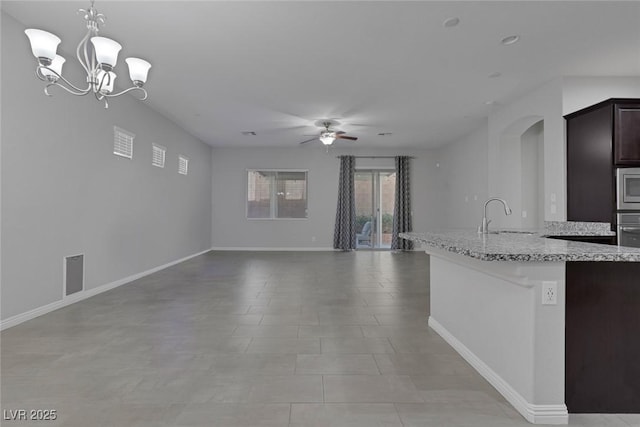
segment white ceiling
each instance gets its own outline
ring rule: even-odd
[[[107,16],[107,24],[100,33],[124,44],[117,71],[121,80],[128,79],[123,57],[139,55],[153,63],[148,82],[149,98],[147,104],[212,146],[294,146],[320,130],[313,125],[318,119],[333,118],[342,123],[338,128],[360,138],[357,142],[339,142],[364,147],[435,147],[457,139],[480,125],[492,109],[507,104],[557,76],[640,76],[640,1],[568,1],[409,1],[292,1],[97,1],[95,7]],[[83,19],[74,12],[90,2],[26,1],[2,1],[2,9],[28,27],[41,28],[59,35],[68,60],[64,67],[79,67],[71,54],[84,32]],[[517,33],[522,39],[514,45],[503,46],[500,39]],[[460,25],[445,29],[442,21],[458,16]],[[258,136],[243,136],[242,131],[255,131]],[[502,74],[496,78],[487,77],[496,71]],[[392,132],[391,136],[377,136],[381,132]]]

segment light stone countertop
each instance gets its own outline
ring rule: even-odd
[[[603,261],[626,262],[640,262],[640,248],[621,247],[612,245],[599,244],[552,239],[544,236],[611,236],[616,234],[610,231],[610,227],[586,226],[581,228],[579,223],[570,223],[564,228],[561,223],[555,223],[550,227],[548,223],[546,229],[536,231],[514,230],[505,230],[498,233],[480,234],[475,230],[463,229],[440,230],[421,233],[414,232],[408,233],[401,233],[400,237],[428,246],[441,249],[480,260],[491,261],[550,262],[557,261]]]

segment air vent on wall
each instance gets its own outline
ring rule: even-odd
[[[123,157],[127,158],[132,159],[133,151],[133,140],[136,136],[134,134],[118,127],[114,125],[114,154]]]
[[[65,297],[83,290],[83,285],[84,273],[83,269],[84,259],[84,255],[77,255],[65,257],[65,269],[64,273],[65,279],[64,278],[65,286]]]
[[[162,168],[164,168],[165,162],[166,148],[157,144],[153,143],[152,146],[152,165]]]
[[[187,157],[180,155],[179,158],[178,172],[183,175],[187,175],[188,171],[188,166],[189,160]]]

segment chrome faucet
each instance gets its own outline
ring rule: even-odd
[[[487,208],[488,204],[492,201],[499,201],[503,204],[506,215],[511,215],[512,211],[504,199],[497,198],[493,197],[495,198],[490,198],[485,202],[484,207],[484,213],[481,224],[478,228],[478,233],[484,234],[488,234],[489,230],[488,226],[491,221],[487,219]]]

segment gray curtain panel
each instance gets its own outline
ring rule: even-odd
[[[356,239],[356,227],[354,178],[355,172],[355,156],[340,156],[340,169],[337,206],[334,236],[334,248],[346,251],[355,249]]]
[[[396,186],[391,250],[409,250],[413,249],[413,242],[398,237],[399,233],[408,232],[412,231],[411,199],[410,188],[410,157],[406,156],[395,156],[396,172]]]

